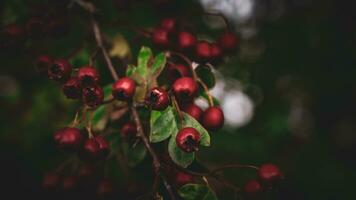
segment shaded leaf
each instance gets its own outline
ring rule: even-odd
[[[217,200],[217,198],[215,194],[211,189],[211,188],[205,185],[197,184],[187,184],[183,186],[178,190],[178,194],[185,200]]]
[[[147,47],[142,47],[139,53],[138,58],[137,73],[141,75],[146,81],[146,79],[149,74],[149,63],[153,56],[152,53],[151,49]]]
[[[173,108],[169,106],[166,110],[162,111],[152,111],[151,114],[150,125],[151,129],[150,134],[150,141],[154,143],[159,142],[160,142],[166,139],[170,136],[176,134],[178,131],[178,127],[176,119]]]
[[[197,75],[205,84],[209,89],[214,87],[215,85],[215,77],[212,71],[209,67],[203,66],[198,66],[195,70],[195,71]]]
[[[112,48],[110,51],[110,56],[113,57],[117,57],[121,59],[129,56],[130,54],[130,47],[127,41],[122,34],[117,34],[114,38],[112,42]]]
[[[151,75],[155,78],[156,78],[160,75],[164,68],[166,64],[166,57],[164,53],[161,53],[156,56],[154,61],[150,70],[151,70]]]
[[[143,161],[147,153],[144,144],[141,142],[134,146],[130,145],[126,142],[125,141],[122,145],[123,151],[126,157],[127,157],[128,165],[131,167],[137,166],[141,161]]]

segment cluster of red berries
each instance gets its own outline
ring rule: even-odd
[[[224,55],[229,55],[237,51],[238,47],[238,38],[234,33],[230,32],[223,33],[215,42],[211,42],[204,40],[198,40],[196,35],[193,32],[179,29],[177,20],[173,18],[167,18],[162,20],[158,27],[155,28],[152,34],[152,42],[157,46],[161,48],[167,49],[171,49],[175,50],[180,51],[188,55],[193,59],[202,63],[207,62],[214,64],[219,64],[222,60]]]

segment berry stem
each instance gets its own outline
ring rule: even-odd
[[[79,110],[78,109],[73,120],[70,126],[73,127],[75,127],[78,123]]]
[[[208,97],[209,105],[210,106],[214,106],[213,98],[209,91],[208,87],[206,85],[201,79],[197,79],[197,80],[202,86],[204,90]]]
[[[171,97],[173,106],[177,112],[179,116],[179,118],[182,122],[183,118],[183,114],[179,107],[178,103],[173,95]]]

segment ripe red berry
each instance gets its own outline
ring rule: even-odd
[[[48,75],[51,80],[60,81],[65,81],[70,77],[72,69],[72,67],[68,61],[64,59],[56,59],[51,66],[51,67],[48,68]]]
[[[78,72],[78,79],[79,79],[82,86],[83,87],[91,86],[96,84],[98,83],[100,78],[99,74],[95,68],[91,66],[84,66],[86,67],[81,67]]]
[[[101,179],[103,180],[100,180],[97,186],[96,193],[98,197],[102,198],[106,198],[112,195],[114,190],[113,188],[113,184],[110,180],[106,179]]]
[[[229,32],[227,33],[222,34],[218,40],[218,43],[221,48],[222,48],[225,53],[231,53],[235,51],[236,51],[238,44],[238,40],[236,35],[232,33]]]
[[[155,110],[161,111],[166,109],[168,107],[170,100],[169,102],[169,97],[167,92],[162,88],[158,87],[155,87],[148,92],[145,98],[145,104],[152,109]]]
[[[25,40],[25,33],[23,29],[23,28],[16,24],[8,24],[2,29],[1,34],[1,42],[0,46],[3,47],[17,47],[21,45],[22,45]]]
[[[42,180],[42,186],[44,189],[51,190],[57,189],[59,185],[60,181],[60,179],[61,179],[59,175],[55,173],[48,173],[46,174],[45,174]]]
[[[62,181],[62,188],[67,191],[70,190],[74,190],[77,185],[77,178],[74,176],[66,176],[68,177],[64,177]]]
[[[197,40],[194,34],[191,33],[186,31],[182,31],[178,33],[178,47],[179,49],[184,51],[188,51],[193,49],[197,42]]]
[[[192,78],[188,77],[183,77],[178,79],[177,79],[172,86],[173,92],[176,98],[181,102],[189,102],[193,100],[193,99],[196,95],[198,90],[198,86],[196,82]]]
[[[81,85],[79,79],[76,77],[71,77],[67,82],[63,84],[62,89],[63,92],[66,97],[70,99],[80,99],[82,91]]]
[[[170,82],[173,83],[179,78],[184,77],[189,77],[191,75],[190,68],[187,66],[180,64],[170,64],[167,69],[167,75]]]
[[[97,136],[97,137],[87,139],[84,144],[84,146],[82,152],[81,151],[83,160],[92,161],[96,161],[104,159],[108,156],[110,151],[108,142],[102,137],[101,136]]]
[[[160,27],[168,31],[169,32],[174,31],[176,29],[176,25],[177,25],[176,19],[172,18],[166,18],[162,20],[160,24]]]
[[[153,33],[152,38],[152,42],[156,45],[160,47],[167,48],[170,44],[169,33],[170,32],[166,30],[161,28],[156,28]]]
[[[256,193],[260,192],[262,188],[260,183],[256,180],[251,180],[247,182],[244,187],[244,192],[249,194]]]
[[[212,106],[205,110],[202,117],[202,123],[203,127],[210,131],[216,131],[222,128],[222,127],[224,123],[224,115],[222,110],[221,109],[221,108],[214,106]]]
[[[82,90],[82,96],[83,102],[87,105],[91,107],[96,107],[102,104],[102,103],[104,99],[104,93],[101,87],[95,86],[90,86],[92,87],[87,87]]]
[[[35,66],[37,71],[41,74],[39,75],[47,75],[48,69],[49,68],[50,68],[52,64],[52,60],[49,56],[45,55],[41,55],[39,56],[38,56],[34,63]]]
[[[278,180],[282,178],[283,176],[280,170],[276,165],[272,164],[265,164],[261,166],[260,167],[258,172],[260,179],[266,182],[267,182],[271,183]]]
[[[194,179],[192,175],[182,172],[178,171],[175,175],[175,185],[176,183],[177,187],[180,187],[186,184],[191,183],[192,183]]]
[[[54,140],[57,146],[62,149],[67,150],[75,150],[79,148],[83,141],[83,137],[79,129],[75,128],[66,127],[61,129],[60,129],[54,133]]]
[[[37,17],[32,17],[27,21],[26,26],[26,31],[28,36],[33,39],[43,39],[45,36],[45,29],[44,22],[41,18]]]
[[[113,84],[112,89],[112,93],[113,97],[117,100],[126,101],[130,101],[134,95],[135,94],[136,86],[135,82],[130,78],[126,77],[125,77],[118,80]]]
[[[125,137],[136,136],[137,130],[137,128],[134,122],[128,122],[126,123],[121,127],[120,132],[121,136],[127,138]]]
[[[211,57],[211,47],[209,42],[205,41],[199,41],[196,45],[195,52],[196,56],[199,61],[204,62],[208,61]]]
[[[195,129],[191,127],[188,127],[181,129],[178,133],[176,137],[176,142],[178,147],[184,151],[186,152],[190,152],[197,151],[199,146],[200,140],[200,136],[199,132]]]
[[[201,118],[203,111],[200,107],[193,103],[189,103],[191,104],[186,104],[181,107],[181,110],[185,112],[194,118],[198,121],[202,120],[201,119]]]

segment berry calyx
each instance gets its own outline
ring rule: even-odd
[[[49,79],[57,81],[63,81],[67,80],[70,76],[71,75],[72,67],[68,61],[64,59],[56,59],[51,66],[51,67],[48,68],[48,73]]]
[[[145,98],[145,104],[150,108],[153,110],[157,110],[160,111],[164,110],[168,107],[169,103],[169,98],[168,94],[164,89],[159,87],[155,87],[148,92]]]
[[[78,74],[77,76],[81,83],[82,87],[85,87],[94,85],[98,83],[100,78],[99,74],[95,68],[91,66],[84,66],[86,67],[81,67],[78,72]]]
[[[125,138],[132,136],[136,136],[137,130],[137,128],[134,122],[127,122],[121,127],[120,132],[121,136]]]
[[[265,164],[261,166],[260,167],[258,172],[259,176],[263,181],[271,183],[278,180],[282,178],[283,176],[280,170],[276,165],[272,164],[268,163],[270,164]]]
[[[201,138],[199,132],[195,129],[191,127],[188,127],[181,129],[178,133],[176,137],[176,142],[178,147],[184,151],[186,152],[190,152],[197,151],[199,146],[200,140]]]
[[[202,113],[203,115],[203,111],[200,107],[193,103],[189,103],[191,104],[186,104],[181,107],[181,110],[185,112],[194,118],[198,121],[202,120],[201,119]]]
[[[167,29],[158,28],[154,30],[152,37],[152,42],[156,45],[160,47],[167,48],[170,44],[169,35],[169,31],[165,30]]]
[[[193,49],[197,42],[197,40],[194,34],[191,33],[186,31],[182,31],[178,33],[178,48],[183,51],[188,51]]]
[[[83,102],[87,105],[91,107],[96,107],[102,104],[102,103],[104,99],[104,93],[101,87],[95,86],[90,86],[92,87],[87,87],[82,90],[82,96]]]
[[[135,94],[136,86],[135,82],[130,78],[126,77],[125,77],[118,80],[113,84],[112,89],[112,93],[113,97],[117,100],[124,101],[130,101],[134,95]]]
[[[38,71],[40,75],[47,75],[47,72],[49,68],[50,68],[52,64],[52,60],[49,56],[45,55],[41,55],[37,57],[34,63],[35,66],[37,71]]]
[[[84,144],[84,146],[82,152],[81,151],[83,159],[89,161],[96,161],[104,159],[108,156],[110,151],[108,142],[102,137],[101,136],[97,136],[97,137],[87,139]]]
[[[189,77],[191,73],[189,67],[181,64],[170,64],[168,67],[167,74],[168,78],[171,83],[174,83],[178,78],[185,77]]]
[[[62,89],[63,92],[66,97],[70,99],[80,99],[82,92],[82,90],[80,82],[78,78],[76,77],[71,77],[67,82],[63,84]]]
[[[260,192],[262,188],[261,184],[256,180],[251,180],[247,182],[244,187],[244,192],[250,194],[254,194]]]
[[[60,129],[54,133],[54,140],[58,147],[65,150],[75,150],[79,148],[83,141],[83,137],[79,129],[75,128],[66,127],[61,129]]]
[[[177,79],[172,86],[173,92],[176,98],[181,102],[189,102],[193,100],[193,99],[196,95],[198,90],[198,86],[194,79],[189,77],[184,77]]]
[[[205,128],[209,131],[216,131],[220,129],[221,129],[224,124],[224,116],[223,112],[220,107],[214,106],[212,106],[205,110],[202,116],[202,118],[201,122],[204,128]]]
[[[232,33],[228,32],[223,34],[222,34],[218,40],[218,43],[221,48],[222,48],[225,53],[232,53],[237,50],[238,44],[238,39],[236,35]]]
[[[182,172],[178,171],[175,175],[175,185],[176,183],[177,187],[180,187],[186,184],[191,183],[192,183],[194,179],[192,175]]]

